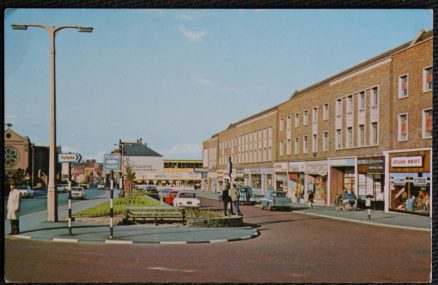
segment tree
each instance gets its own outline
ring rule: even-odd
[[[128,194],[131,195],[131,193],[133,182],[136,178],[136,175],[128,159],[126,159],[125,161],[126,181],[127,187],[124,188],[128,190]]]

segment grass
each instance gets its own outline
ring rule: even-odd
[[[128,198],[115,198],[113,201],[113,209],[114,215],[119,215],[125,213],[125,209],[127,201],[129,206],[148,206],[153,207],[161,205],[159,201],[146,197],[140,192],[134,192],[132,196],[131,200],[128,201]],[[75,216],[82,217],[94,217],[109,216],[110,212],[110,202],[108,201],[103,203],[87,209],[81,211],[75,214]]]

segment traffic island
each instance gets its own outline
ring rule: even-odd
[[[187,226],[190,227],[240,227],[244,226],[243,219],[243,218],[244,217],[235,215],[235,216],[212,217],[208,218],[188,218],[187,221]]]

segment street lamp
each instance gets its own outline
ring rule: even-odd
[[[51,75],[51,109],[50,132],[50,145],[49,168],[49,179],[47,196],[48,202],[48,222],[57,222],[58,220],[57,196],[56,187],[56,90],[55,67],[55,35],[59,30],[66,29],[76,29],[80,32],[92,32],[94,28],[90,27],[72,26],[68,25],[64,26],[49,26],[38,24],[15,24],[11,26],[13,30],[26,30],[30,27],[44,28],[49,34],[51,45],[50,55]]]

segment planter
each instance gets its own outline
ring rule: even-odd
[[[223,216],[225,217],[203,218],[187,218],[187,226],[190,227],[240,227],[244,225],[242,216]]]

